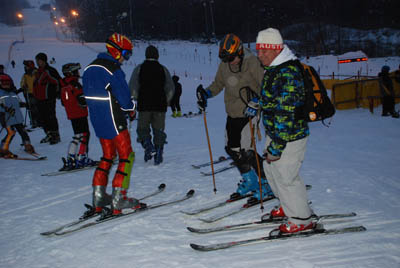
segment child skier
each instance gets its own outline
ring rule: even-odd
[[[178,82],[179,80],[179,76],[175,75],[173,75],[172,78],[175,88],[175,92],[170,104],[172,112],[173,112],[172,117],[180,117],[182,116],[180,104],[180,99],[182,92],[182,85]]]
[[[86,166],[93,166],[98,163],[88,158],[88,152],[89,148],[88,146],[90,134],[88,123],[88,111],[85,99],[83,93],[82,86],[79,82],[79,70],[81,67],[79,63],[69,63],[62,66],[62,71],[65,77],[61,81],[61,100],[62,104],[65,108],[67,116],[71,122],[74,133],[72,140],[69,145],[68,150],[67,158],[62,158],[64,165],[60,170],[61,171],[82,168]]]
[[[35,77],[36,70],[35,65],[33,60],[24,60],[23,63],[25,72],[21,79],[20,85],[23,90],[23,92],[27,105],[27,109],[30,120],[31,126],[33,128],[35,128],[39,126],[39,114],[37,106],[37,100],[34,98],[33,93],[33,88]]]
[[[36,153],[34,149],[30,142],[30,139],[27,133],[23,124],[23,117],[20,109],[20,105],[19,100],[14,90],[13,82],[10,76],[2,74],[0,77],[0,112],[1,124],[3,128],[6,128],[7,132],[6,137],[2,139],[1,144],[1,152],[0,150],[1,157],[8,158],[17,158],[18,156],[14,154],[9,151],[9,146],[17,130],[21,138],[26,152],[32,154]]]

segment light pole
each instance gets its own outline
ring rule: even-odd
[[[24,39],[23,24],[23,19],[24,17],[22,13],[17,13],[17,15],[16,15],[20,22],[21,28],[21,32],[22,40],[24,43]]]
[[[123,34],[123,30],[122,21],[123,20],[126,18],[127,18],[127,12],[122,12],[122,13],[117,15],[117,20],[120,27],[120,34]]]
[[[209,33],[209,28],[207,16],[207,10],[206,3],[204,0],[203,4],[204,8],[205,19],[206,29],[206,34],[208,41],[210,40]]]
[[[210,10],[211,23],[212,29],[212,38],[216,39],[215,27],[214,22],[214,18],[212,5],[214,4],[214,0],[210,0],[209,2]],[[213,41],[215,41],[214,39]]]
[[[75,19],[76,28],[77,30],[76,31],[80,30],[78,28],[77,18],[79,15],[79,13],[75,10],[71,10],[71,14]]]

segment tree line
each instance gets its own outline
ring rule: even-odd
[[[280,28],[284,38],[304,43],[298,46],[303,54],[326,53],[333,50],[339,53],[350,45],[340,40],[345,37],[342,30],[346,27],[363,30],[370,29],[391,28],[400,29],[400,0],[303,0],[283,1],[261,0],[232,0],[228,1],[220,0],[52,0],[54,5],[69,22],[69,24],[84,42],[101,42],[113,32],[120,32],[134,39],[157,39],[161,40],[176,39],[210,42],[218,40],[227,33],[235,33],[245,42],[254,42],[258,31],[270,27]],[[26,0],[0,0],[0,2],[11,2],[21,5],[26,4]],[[72,17],[71,12],[72,8],[80,14],[76,18]],[[2,13],[6,13],[10,5],[3,5]],[[334,35],[335,45],[330,42],[332,35]],[[357,46],[356,43],[349,46]],[[369,48],[374,45],[368,44]]]

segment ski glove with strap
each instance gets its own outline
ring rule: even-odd
[[[252,117],[256,116],[258,111],[260,107],[258,98],[254,97],[251,101],[249,101],[246,108],[244,112],[244,115],[248,117]]]
[[[207,99],[211,97],[211,91],[209,90],[206,91],[201,84],[197,87],[196,93],[196,97],[197,95],[198,102],[197,102],[199,110],[204,111],[206,111],[205,110],[207,106]]]

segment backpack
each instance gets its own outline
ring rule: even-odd
[[[299,60],[291,60],[280,65],[271,75],[267,83],[267,87],[271,87],[273,80],[275,76],[281,68],[289,65],[293,65],[297,66],[302,73],[305,91],[306,96],[304,105],[296,109],[295,114],[295,118],[299,119],[303,119],[309,122],[321,121],[325,125],[323,121],[324,119],[332,117],[335,113],[335,108],[330,99],[327,93],[327,91],[320,78],[318,74],[313,67],[300,62]]]

